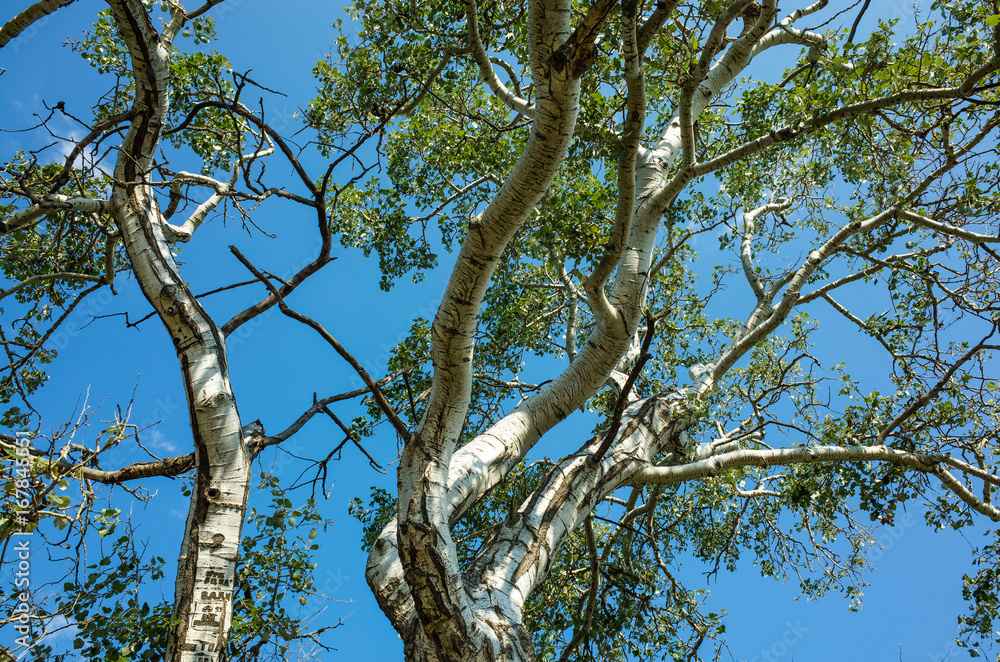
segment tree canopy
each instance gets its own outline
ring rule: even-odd
[[[808,598],[839,591],[859,609],[877,530],[916,512],[933,528],[982,530],[966,576],[957,642],[979,656],[998,642],[998,406],[1000,187],[997,153],[1000,98],[1000,8],[991,0],[936,1],[893,20],[866,21],[870,2],[672,1],[555,0],[431,2],[357,0],[331,29],[333,48],[313,68],[315,95],[286,101],[279,81],[264,80],[217,48],[217,24],[240,8],[238,0],[211,0],[198,7],[148,0],[41,0],[2,20],[0,53],[9,53],[55,12],[94,11],[65,45],[94,69],[99,85],[44,104],[33,124],[0,127],[23,135],[0,166],[0,339],[6,360],[0,373],[5,481],[0,527],[9,566],[30,541],[32,564],[51,558],[55,582],[1,588],[17,643],[7,650],[39,659],[293,659],[333,646],[335,622],[302,614],[319,592],[315,564],[338,553],[320,543],[333,515],[322,498],[346,448],[374,472],[394,469],[397,481],[355,497],[350,510],[363,524],[369,586],[412,661],[720,659],[725,649],[725,615],[704,608],[705,591],[680,570],[694,561],[719,582],[748,558],[763,576],[795,580]],[[90,368],[142,360],[127,344],[163,328],[173,344],[185,402],[168,408],[189,414],[190,438],[167,456],[147,450],[158,427],[133,419],[136,397],[117,392],[101,411],[83,405],[74,421],[55,423],[38,403],[69,339],[100,330],[114,340]],[[172,599],[150,599],[150,588],[175,576],[169,551],[143,549],[139,503],[157,499],[165,478],[182,482],[187,511]],[[433,277],[446,282],[431,308],[410,316],[396,307],[351,309],[340,303],[370,273],[386,293]],[[376,362],[359,357],[340,332],[389,319],[409,330]],[[269,328],[282,366],[265,374],[238,348],[242,332]],[[53,627],[74,632],[72,650],[52,643]],[[14,56],[0,75],[36,65]],[[188,269],[188,253],[209,261],[211,269]],[[143,297],[120,295],[132,283]]]

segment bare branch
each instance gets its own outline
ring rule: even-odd
[[[627,380],[621,390],[609,427],[603,434],[602,441],[590,459],[595,463],[599,463],[614,441],[621,426],[622,417],[629,402],[628,396],[645,364],[653,356],[648,352],[655,333],[655,318],[647,314],[646,321],[647,325],[645,335],[643,340],[641,352]]]
[[[369,386],[348,392],[328,397],[318,400],[287,428],[280,433],[262,438],[250,448],[252,454],[256,456],[265,447],[282,443],[300,430],[312,417],[321,412],[330,404],[355,398],[373,392]],[[374,383],[380,387],[391,382],[399,376],[405,374],[406,370],[397,370]]]
[[[871,0],[864,0],[864,3],[859,12],[852,26],[846,43],[853,43],[857,30],[864,15],[869,7]]]
[[[58,272],[56,273],[35,275],[23,280],[7,289],[0,292],[0,300],[34,283],[49,280],[85,281],[104,284],[107,281],[106,276],[97,276],[89,274],[66,272]]]
[[[289,308],[280,293],[269,280],[250,263],[234,245],[229,248],[240,262],[263,283],[277,300],[279,308],[283,314],[312,328],[345,360],[350,364],[372,392],[375,401],[404,441],[410,439],[410,433],[406,425],[384,397],[379,386],[353,356],[331,335],[320,324],[308,317]]]
[[[950,380],[960,367],[977,354],[985,349],[1000,349],[1000,346],[986,344],[987,340],[997,332],[1000,322],[994,322],[992,328],[988,334],[953,364],[933,387],[925,393],[918,397],[902,412],[898,415],[881,431],[875,439],[876,443],[882,444],[890,433],[937,396]]]
[[[191,11],[186,14],[188,20],[192,20],[203,14],[213,7],[223,2],[225,0],[208,0],[200,7]]]

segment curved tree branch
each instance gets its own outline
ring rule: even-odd
[[[968,474],[976,476],[993,485],[1000,485],[1000,477],[977,469],[952,457],[941,454],[926,454],[903,451],[883,445],[869,446],[822,446],[761,450],[737,450],[688,464],[665,467],[646,467],[631,479],[631,484],[666,484],[717,476],[731,469],[752,466],[763,467],[782,466],[812,462],[859,462],[882,461],[900,465],[938,477],[944,485],[972,508],[994,521],[1000,522],[1000,509],[975,496],[941,465],[946,464]]]
[[[8,20],[0,29],[0,49],[36,22],[58,10],[71,4],[76,0],[41,0],[21,12],[12,19]]]

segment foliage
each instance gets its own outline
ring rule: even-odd
[[[657,453],[618,470],[639,476],[581,503],[565,536],[522,610],[540,659],[645,660],[721,655],[725,612],[705,610],[706,593],[690,587],[684,568],[696,563],[714,578],[748,560],[766,577],[795,580],[810,599],[836,590],[859,610],[874,533],[905,509],[921,507],[933,528],[965,529],[985,514],[995,519],[997,334],[1000,329],[997,240],[1000,25],[995,2],[940,0],[910,25],[890,19],[857,34],[833,8],[815,4],[818,28],[798,29],[809,13],[783,24],[774,3],[697,1],[682,3],[611,3],[591,34],[594,53],[573,96],[572,138],[539,195],[497,251],[464,262],[483,282],[475,301],[450,295],[436,318],[421,312],[389,355],[379,386],[357,365],[366,388],[311,402],[299,425],[240,443],[248,456],[285,442],[315,414],[328,415],[345,437],[323,460],[312,445],[299,466],[316,475],[289,485],[265,473],[259,487],[272,499],[266,512],[247,510],[228,655],[243,659],[285,659],[309,633],[318,535],[328,522],[312,497],[296,509],[286,489],[325,483],[328,464],[350,440],[379,468],[363,441],[391,434],[412,450],[442,393],[458,393],[455,448],[499,434],[496,425],[539,405],[560,420],[581,409],[596,437],[557,443],[540,425],[499,459],[510,464],[448,523],[459,573],[476,582],[501,537],[551,495],[545,486],[585,455],[599,462],[604,433],[623,422],[619,404],[657,401],[672,406],[673,423],[657,433]],[[319,230],[320,257],[280,278],[238,256],[270,296],[214,328],[219,340],[272,307],[307,324],[349,361],[354,359],[316,322],[290,309],[294,289],[339,254],[378,259],[380,289],[427,278],[451,253],[485,239],[484,214],[519,196],[508,183],[534,163],[523,154],[552,138],[544,111],[558,59],[539,60],[528,2],[454,3],[356,0],[335,30],[333,51],[314,66],[317,90],[293,136],[275,129],[251,96],[272,94],[211,47],[217,35],[210,15],[196,16],[168,43],[170,89],[163,130],[141,181],[161,218],[157,245],[173,257],[210,212],[252,229],[264,204],[296,204]],[[120,186],[105,161],[137,131],[132,106],[146,84],[111,9],[73,47],[109,84],[83,121],[88,137],[62,140],[58,157],[43,148],[6,155],[0,171],[0,268],[12,287],[3,291],[2,425],[14,429],[41,425],[32,403],[58,353],[53,334],[86,296],[138,273],[104,198]],[[60,494],[72,481],[109,480],[96,461],[108,449],[141,441],[124,413],[98,435],[93,450],[72,445],[68,427],[34,450],[31,480],[7,474],[0,531],[8,536],[17,520],[14,498],[22,487],[32,502],[30,527],[99,542],[98,562],[76,566],[59,597],[39,605],[49,623],[68,618],[79,653],[93,660],[160,659],[174,608],[145,583],[164,578],[163,558],[146,554],[117,506],[97,510],[90,486],[72,498]],[[998,542],[975,552],[976,571],[965,578],[961,642],[977,655],[995,638]],[[377,486],[349,504],[368,550],[401,509],[396,494]],[[620,352],[600,366],[597,386],[564,409],[548,401],[555,381],[616,342],[626,336]],[[454,303],[474,321],[465,344],[476,349],[457,369],[442,356]],[[782,461],[785,455],[817,450],[885,450],[884,461]],[[736,463],[672,482],[648,478],[721,456]],[[144,1],[142,7],[163,26],[179,16],[175,4]],[[772,41],[741,52],[763,11]],[[602,3],[576,3],[571,24],[584,24]],[[363,397],[348,425],[329,407]],[[632,236],[645,214],[656,217],[647,245]],[[33,655],[71,659],[43,638]],[[630,12],[637,12],[642,49],[630,43]],[[46,131],[67,111],[60,103],[39,124]],[[444,381],[460,368],[470,373],[468,388]],[[716,92],[710,75],[741,74]],[[769,66],[772,47],[791,67]],[[890,368],[880,373],[869,358],[876,352]],[[620,266],[649,260],[636,274]],[[769,461],[737,463],[756,452]]]
[[[122,519],[120,511],[106,509],[94,518],[103,524],[98,534],[101,540],[96,562],[72,568],[50,602],[36,604],[28,640],[36,642],[30,649],[30,659],[60,662],[79,659],[119,662],[163,659],[172,611],[172,601],[161,594],[166,562],[141,541],[141,531]],[[324,597],[316,592],[314,554],[319,548],[316,538],[332,523],[317,513],[317,505],[311,499],[297,509],[272,477],[263,474],[260,487],[272,499],[265,510],[250,509],[239,562],[234,621],[227,652],[230,659],[287,660],[304,636],[318,637],[338,625],[309,628]],[[0,596],[5,609],[12,610],[17,604],[18,591],[4,591]],[[315,639],[304,651],[319,649]],[[299,659],[312,659],[312,655],[301,653]],[[114,535],[120,525],[125,529],[119,536]],[[59,636],[66,631],[72,638]]]

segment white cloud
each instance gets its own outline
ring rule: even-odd
[[[157,449],[172,453],[178,449],[178,446],[167,438],[160,430],[155,429],[152,431],[151,446]]]

